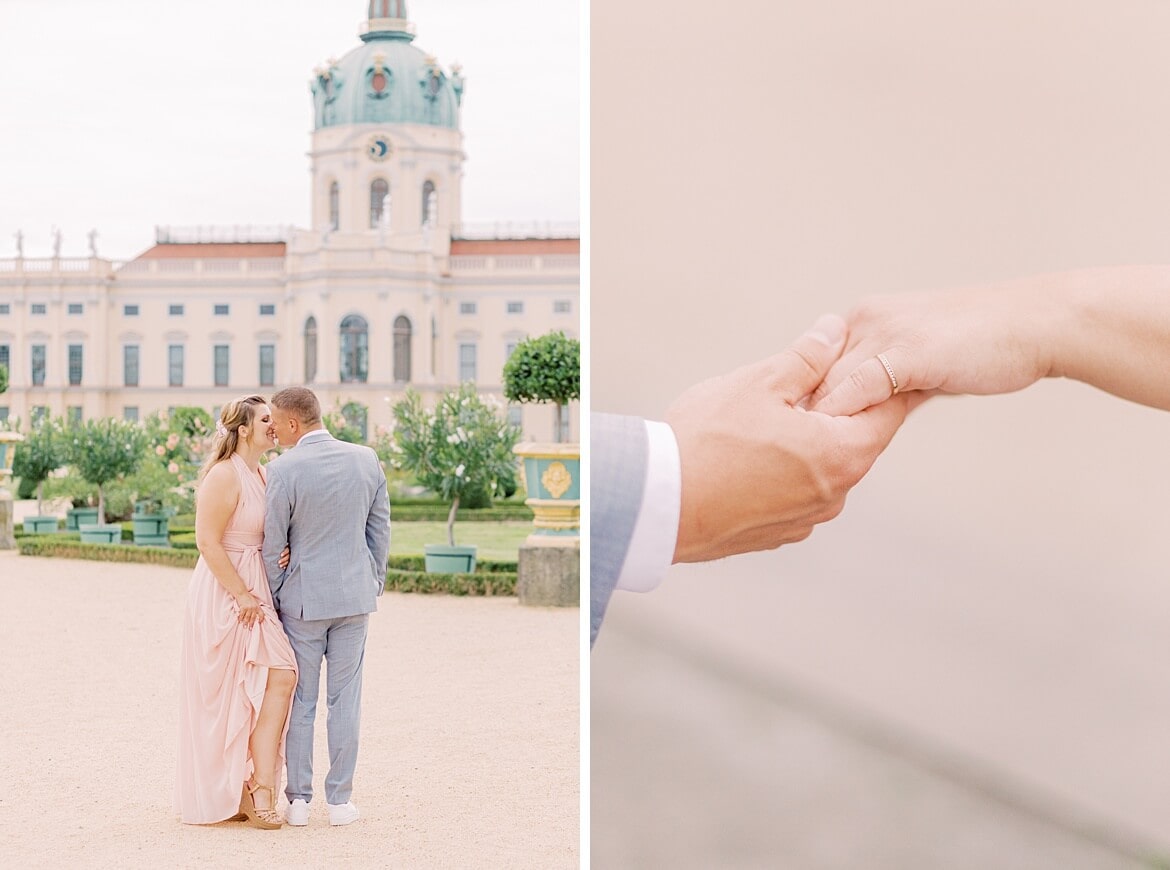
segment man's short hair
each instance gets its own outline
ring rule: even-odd
[[[295,417],[305,426],[311,426],[321,422],[321,410],[319,400],[311,390],[305,387],[296,386],[284,388],[271,397],[269,404],[274,407]]]

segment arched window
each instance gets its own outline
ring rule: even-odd
[[[423,226],[435,226],[437,219],[437,197],[435,185],[432,181],[427,180],[424,185],[422,191],[421,213]]]
[[[305,383],[314,383],[317,371],[317,324],[314,316],[309,316],[305,322],[304,331],[304,377]]]
[[[374,229],[378,228],[384,217],[384,209],[388,203],[386,201],[389,194],[389,186],[385,179],[374,179],[370,187],[370,228]],[[386,215],[388,224],[388,215]]]
[[[365,382],[368,378],[368,329],[366,320],[358,315],[349,315],[341,321],[340,336],[340,382]]]
[[[405,315],[400,315],[395,319],[393,327],[393,375],[396,382],[405,383],[411,381],[411,348],[412,326],[410,321]]]
[[[334,231],[339,230],[339,185],[337,181],[333,181],[330,186],[329,191],[329,215],[330,229]]]

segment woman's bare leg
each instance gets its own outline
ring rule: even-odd
[[[265,693],[256,725],[250,737],[249,743],[254,769],[254,784],[276,787],[279,776],[277,768],[278,747],[296,684],[296,673],[290,669],[269,668]],[[268,798],[266,792],[256,792],[258,800],[266,803]]]

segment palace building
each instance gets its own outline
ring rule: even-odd
[[[579,235],[576,225],[484,230],[467,226],[460,219],[463,160],[460,112],[465,84],[458,68],[445,69],[417,46],[403,0],[371,0],[359,47],[314,72],[310,85],[314,120],[310,152],[310,228],[156,229],[156,245],[128,261],[79,257],[24,258],[0,259],[0,364],[9,367],[9,390],[0,396],[0,418],[116,416],[131,419],[184,404],[216,409],[228,398],[249,393],[269,395],[284,385],[307,384],[318,393],[325,411],[362,405],[368,434],[391,421],[391,407],[410,386],[430,398],[466,380],[501,399],[504,361],[519,340],[557,330],[579,338]],[[552,440],[553,408],[527,405],[508,408],[528,439]],[[566,436],[576,441],[579,417],[575,404],[567,413]]]

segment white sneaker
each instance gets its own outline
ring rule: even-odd
[[[289,806],[286,817],[286,823],[291,826],[304,826],[308,824],[309,812],[309,808],[307,802],[302,799],[294,799]]]
[[[353,802],[349,802],[339,805],[327,804],[329,814],[330,824],[336,826],[347,825],[357,820],[360,815],[358,808],[351,803]]]

